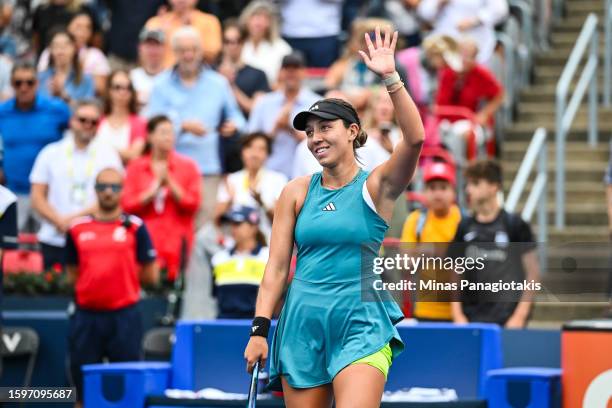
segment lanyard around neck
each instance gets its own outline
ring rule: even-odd
[[[68,176],[70,180],[74,181],[75,171],[74,165],[75,143],[72,139],[66,146],[66,163]],[[93,176],[96,153],[96,149],[94,145],[90,147],[89,144],[86,149],[86,152],[88,159],[85,166],[85,180],[89,179]]]
[[[244,176],[243,179],[243,187],[245,191],[249,191],[251,187],[256,188],[259,184],[262,177],[263,169],[262,167],[257,173],[255,177],[253,185],[250,184],[250,179],[248,171],[245,170]]]

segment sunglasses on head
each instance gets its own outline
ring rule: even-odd
[[[15,88],[19,88],[23,85],[27,85],[28,87],[32,87],[35,85],[36,81],[35,79],[29,79],[21,80],[23,79],[18,79],[13,81],[13,85]]]
[[[121,184],[113,183],[96,183],[95,186],[95,190],[98,192],[103,192],[110,188],[113,193],[117,193],[122,190],[122,186]]]
[[[77,119],[81,124],[91,126],[95,126],[99,123],[99,119],[97,118],[94,119],[90,118],[78,116]]]

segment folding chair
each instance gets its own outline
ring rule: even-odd
[[[143,341],[143,352],[145,360],[170,361],[172,350],[175,340],[175,331],[174,327],[160,327],[158,328],[154,328],[146,332]]]
[[[0,344],[0,357],[4,360],[23,358],[28,358],[27,366],[22,386],[27,388],[30,384],[39,348],[39,336],[33,329],[26,327],[4,327],[1,329],[2,337]]]

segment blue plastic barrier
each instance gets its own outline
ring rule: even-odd
[[[84,407],[107,408],[129,407],[131,408],[144,407],[146,396],[152,394],[163,394],[169,385],[171,367],[169,363],[163,362],[135,362],[131,363],[96,364],[83,366],[84,380]]]
[[[406,344],[406,349],[393,364],[386,389],[392,391],[416,386],[441,388],[446,387],[455,389],[461,398],[472,398],[483,397],[486,374],[488,370],[502,367],[500,329],[493,324],[471,324],[462,326],[442,323],[421,323],[417,325],[399,325],[398,329]],[[218,320],[214,321],[187,321],[179,322],[176,333],[176,342],[172,361],[173,367],[172,388],[198,390],[207,387],[217,388],[229,392],[243,393],[248,388],[249,377],[245,370],[243,351],[249,338],[245,336],[251,322],[242,320]]]
[[[248,388],[250,377],[246,372],[243,351],[248,339],[248,332],[251,322],[246,320],[216,320],[212,321],[180,321],[176,329],[176,341],[173,352],[171,369],[166,364],[164,370],[170,371],[168,387],[161,387],[162,379],[156,386],[145,388],[142,377],[138,377],[138,370],[147,371],[151,366],[144,362],[137,365],[116,364],[88,366],[86,370],[86,396],[94,392],[102,395],[101,377],[109,374],[109,369],[117,376],[136,376],[129,388],[130,402],[107,405],[94,404],[93,407],[122,407],[141,408],[147,395],[161,395],[166,388],[197,390],[208,387],[217,388],[227,392],[245,393]],[[454,388],[461,399],[484,399],[484,389],[487,370],[502,367],[500,331],[497,325],[485,324],[458,325],[439,323],[422,323],[415,325],[399,325],[398,329],[406,345],[406,350],[393,362],[386,388],[390,391],[413,387]],[[99,397],[102,402],[109,398]]]
[[[489,370],[502,367],[501,331],[496,324],[476,324],[457,325],[450,323],[419,323],[417,324],[398,324],[398,330],[406,346],[404,352],[393,362],[385,389],[392,391],[413,387],[438,388],[454,388],[460,399],[484,398],[485,392],[486,374]]]
[[[172,388],[196,391],[208,387],[220,389],[227,392],[244,393],[248,390],[250,382],[250,376],[246,371],[246,366],[243,353],[249,339],[248,335],[251,325],[251,320],[239,320],[222,319],[218,320],[190,320],[180,321],[176,328],[176,342],[174,346],[172,358]],[[269,337],[271,341],[276,322],[273,322]]]
[[[486,401],[455,401],[453,402],[429,402],[425,403],[411,402],[385,402],[381,403],[380,408],[487,408]],[[164,401],[150,405],[146,408],[191,408],[195,407],[200,408],[244,408],[246,401],[228,401],[210,402],[195,400],[187,401],[180,400],[175,404],[170,401]],[[284,404],[280,398],[272,402],[266,401],[257,401],[257,408],[285,408]]]
[[[168,400],[159,400],[156,397],[148,408],[230,408],[244,408],[247,402],[238,400],[230,401],[216,401],[216,402],[196,400],[180,400],[176,401]],[[479,401],[464,401],[442,402],[385,402],[381,403],[380,408],[487,408],[486,401]],[[281,398],[273,400],[261,400],[257,402],[257,408],[283,408],[285,406]]]
[[[502,331],[502,343],[504,367],[524,367],[561,368],[561,331],[557,329],[552,330],[548,329],[506,329]]]
[[[489,371],[487,378],[486,394],[489,408],[561,408],[561,369],[548,368],[516,367],[493,370]]]

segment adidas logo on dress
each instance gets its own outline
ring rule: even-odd
[[[336,211],[336,208],[333,202],[330,202],[328,205],[323,208],[323,211]]]

